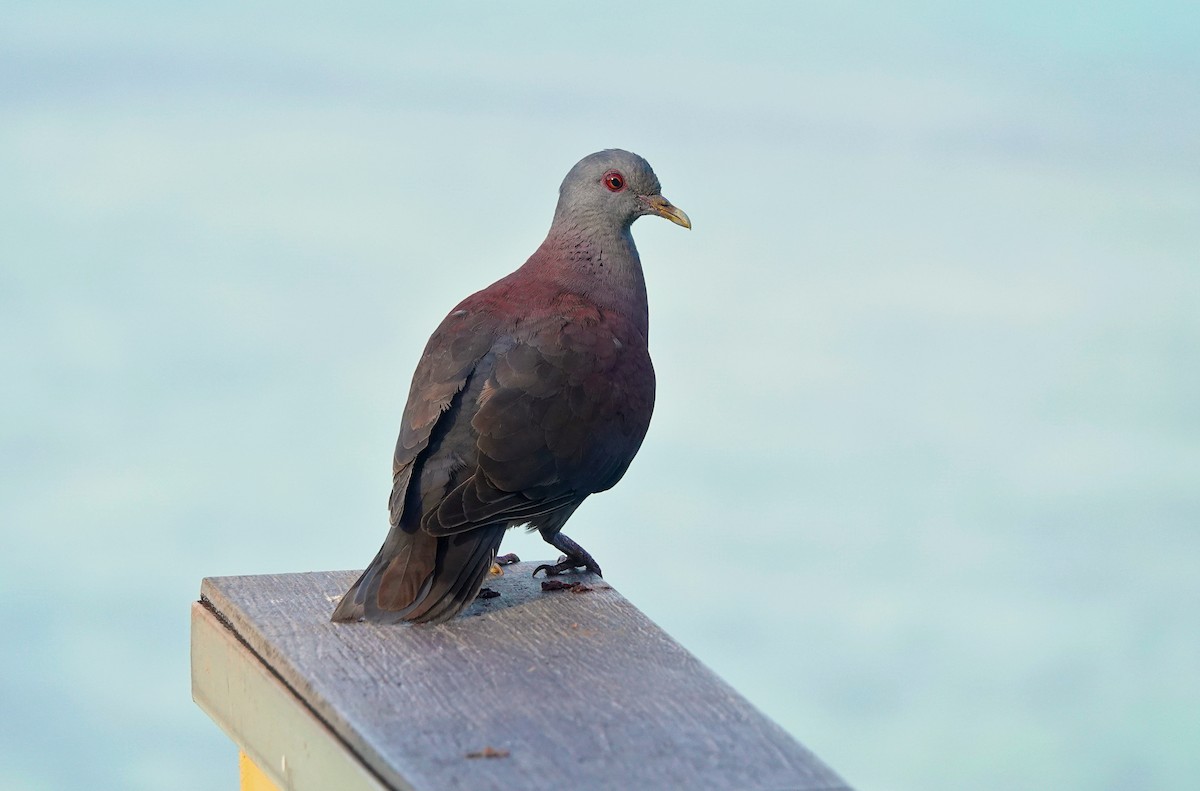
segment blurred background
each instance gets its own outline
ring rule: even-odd
[[[580,509],[569,532],[600,559],[613,585],[860,789],[1193,789],[1200,763],[1200,5],[1153,1],[1140,3],[591,4],[350,4],[329,8],[276,4],[3,3],[0,15],[0,789],[220,789],[236,787],[235,748],[189,699],[188,616],[202,576],[362,567],[382,542],[393,444],[412,370],[431,329],[460,298],[516,268],[545,236],[562,176],[583,154],[614,145],[644,154],[696,230],[645,219],[634,228],[648,276],[659,395],[654,425],[625,482]],[[505,548],[529,559],[552,557],[540,540],[511,533]]]

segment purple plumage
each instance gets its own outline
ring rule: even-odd
[[[623,150],[607,150],[585,157],[566,175],[549,236],[521,268],[455,306],[431,337],[414,375],[395,453],[389,533],[379,553],[335,609],[333,621],[442,622],[455,616],[476,597],[508,528],[527,523],[567,557],[547,570],[550,575],[581,567],[598,575],[601,569],[587,552],[560,530],[586,496],[612,487],[623,476],[645,437],[653,409],[655,381],[647,346],[648,320],[646,289],[630,225],[640,216],[654,213],[690,229],[688,217],[662,197],[658,180],[646,160]]]

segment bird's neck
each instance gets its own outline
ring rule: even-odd
[[[636,323],[644,335],[648,337],[648,311],[645,281],[638,253],[629,228],[598,229],[581,224],[556,221],[545,241],[524,266],[536,268],[540,276],[551,280],[567,291],[584,296],[600,307],[620,312]]]

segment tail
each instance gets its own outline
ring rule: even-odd
[[[443,537],[435,537],[418,528],[413,534],[394,526],[380,551],[358,580],[343,597],[332,616],[332,621],[351,621],[364,620],[381,623],[413,622],[440,623],[453,618],[474,600],[497,554],[506,526],[498,523]]]

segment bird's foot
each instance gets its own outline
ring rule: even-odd
[[[587,572],[602,577],[602,573],[598,564],[586,550],[569,538],[560,532],[556,534],[550,539],[550,543],[564,553],[556,564],[541,564],[532,572],[535,577],[539,571],[544,571],[547,577],[555,576],[582,568]]]
[[[494,561],[489,570],[489,575],[494,577],[503,576],[504,572],[502,566],[509,565],[520,562],[519,557],[514,553],[510,553],[505,555],[497,557]]]
[[[557,576],[566,572],[573,571],[578,568],[582,568],[593,573],[600,574],[593,561],[590,568],[587,561],[573,559],[566,556],[560,556],[559,562],[553,565],[547,564],[542,564],[535,568],[533,574],[535,577],[538,572],[544,571],[547,577]]]

